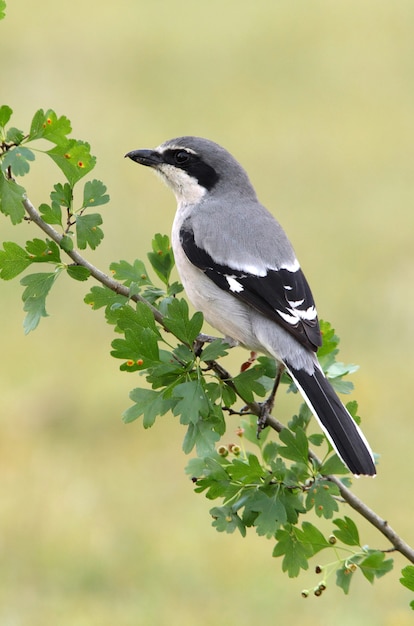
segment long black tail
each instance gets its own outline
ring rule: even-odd
[[[318,420],[321,426],[335,450],[345,464],[354,475],[365,475],[374,476],[376,472],[372,451],[362,432],[349,413],[340,401],[331,385],[317,365],[315,364],[314,374],[309,374],[304,370],[296,370],[285,364],[295,383],[312,412]]]

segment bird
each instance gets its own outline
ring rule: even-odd
[[[245,169],[227,150],[211,140],[193,136],[184,136],[168,140],[154,149],[137,149],[124,155],[137,163],[153,169],[176,195],[177,208],[172,227],[171,242],[177,270],[186,293],[194,308],[202,312],[206,321],[236,345],[273,357],[287,371],[339,457],[355,476],[376,474],[374,456],[365,436],[339,398],[323,372],[316,354],[322,342],[319,322],[313,295],[291,244],[283,228],[272,214],[261,204]]]

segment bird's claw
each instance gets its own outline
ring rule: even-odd
[[[273,407],[273,401],[271,404],[268,399],[267,401],[260,404],[260,415],[257,421],[257,427],[256,434],[258,440],[261,433],[267,426],[267,421]]]

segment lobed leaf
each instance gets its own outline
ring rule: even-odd
[[[307,511],[314,507],[317,517],[323,517],[326,519],[332,518],[333,514],[339,510],[338,504],[335,498],[340,494],[337,486],[331,483],[327,483],[326,481],[318,480],[314,484],[308,492],[306,500],[306,505]]]
[[[168,315],[164,319],[164,323],[167,329],[175,334],[178,339],[185,343],[192,345],[199,334],[203,324],[203,316],[201,312],[196,312],[190,320],[189,315],[189,311],[187,302],[184,299],[173,298],[168,307]]]
[[[297,536],[301,541],[304,546],[307,546],[310,556],[314,555],[320,551],[326,548],[333,548],[329,542],[324,536],[320,530],[310,522],[306,521],[302,523],[302,530],[298,529]]]
[[[229,346],[226,342],[221,339],[217,339],[212,342],[206,345],[201,352],[200,359],[205,362],[213,361],[217,359],[227,355]]]
[[[405,567],[404,567],[401,572],[402,576],[400,579],[401,584],[412,591],[414,591],[414,567],[413,565],[409,565]]]
[[[6,179],[4,175],[0,172],[0,211],[7,216],[9,216],[13,224],[21,223],[25,215],[25,210],[23,204],[23,200],[25,192],[25,189],[14,181],[10,179]]]
[[[96,162],[96,158],[90,154],[90,145],[85,142],[79,141],[75,139],[71,139],[59,143],[47,153],[61,170],[69,182],[72,186],[93,169]]]
[[[37,238],[26,242],[26,250],[32,262],[51,262],[56,264],[61,262],[59,247],[54,241],[47,239],[45,240]]]
[[[72,278],[79,281],[86,281],[90,276],[90,270],[82,266],[76,265],[70,265],[66,267],[67,274]]]
[[[354,546],[360,546],[360,542],[358,530],[353,520],[346,516],[345,515],[344,519],[337,519],[332,522],[337,526],[339,530],[334,530],[333,533],[338,539],[347,545]]]
[[[107,189],[105,185],[99,180],[94,179],[94,180],[86,182],[84,188],[83,201],[82,208],[101,205],[105,204],[109,202],[110,198],[108,194],[106,194]]]
[[[45,112],[40,108],[35,114],[32,120],[29,136],[29,141],[42,138],[46,139],[56,144],[61,144],[66,142],[66,137],[71,131],[71,124],[67,117],[63,116],[58,118],[55,112],[51,108]]]
[[[144,264],[141,260],[136,260],[131,264],[124,260],[111,263],[110,269],[113,274],[114,278],[129,287],[133,283],[140,285],[151,284]]]
[[[26,251],[17,244],[13,242],[3,242],[3,250],[0,250],[0,277],[4,280],[9,280],[15,277],[26,269],[30,265],[32,261]]]
[[[16,147],[9,149],[5,154],[1,162],[1,168],[3,172],[7,172],[8,168],[10,168],[14,176],[23,176],[29,172],[30,168],[29,161],[34,161],[35,157],[34,153],[28,148],[20,146],[16,146]]]
[[[0,108],[0,127],[3,128],[6,126],[10,119],[12,115],[13,111],[8,105],[2,105]],[[0,14],[2,9],[2,8],[6,7],[5,6],[4,0],[0,0]]]
[[[54,185],[53,191],[50,193],[50,197],[52,204],[52,206],[56,204],[56,205],[67,208],[71,207],[73,199],[73,190],[72,186],[67,183],[62,184],[58,183]]]
[[[171,272],[174,266],[174,259],[168,236],[157,233],[152,242],[153,251],[147,255],[152,267],[157,275],[164,284],[168,285]]]
[[[10,127],[7,131],[6,136],[6,142],[17,145],[20,145],[25,138],[24,132],[23,131],[19,129],[14,127]]]
[[[279,453],[282,457],[301,463],[308,464],[308,440],[305,433],[301,428],[297,428],[296,432],[294,433],[287,428],[285,428],[279,433],[279,437],[285,446],[280,446]]]
[[[196,423],[190,422],[182,446],[184,453],[189,454],[195,446],[199,457],[204,457],[212,454],[215,448],[216,443],[220,438],[220,434],[214,430],[210,422],[199,419]]]
[[[339,474],[343,475],[344,474],[348,474],[349,472],[348,468],[344,464],[337,454],[332,454],[322,465],[319,470],[320,474],[324,475]]]
[[[24,309],[27,314],[24,321],[24,329],[26,334],[35,329],[38,325],[41,318],[47,316],[45,305],[46,298],[59,273],[57,271],[52,273],[37,273],[26,276],[20,281],[22,285],[26,287],[23,293],[22,298],[24,302]]]
[[[379,550],[369,550],[367,556],[359,562],[359,567],[364,576],[370,583],[374,582],[375,578],[380,578],[393,569],[393,559],[386,559],[386,554]]]
[[[269,495],[260,489],[254,492],[248,500],[245,507],[246,512],[254,511],[259,514],[255,518],[254,523],[258,535],[270,537],[274,536],[278,528],[287,523],[287,513],[284,505],[277,492]]]
[[[174,415],[180,415],[180,422],[183,424],[197,423],[200,417],[207,417],[209,413],[210,404],[200,380],[192,380],[176,385],[173,390],[173,396],[178,399],[173,411]]]
[[[231,506],[225,506],[223,507],[214,507],[210,512],[214,520],[212,525],[219,532],[233,533],[235,529],[239,530],[243,538],[246,534],[246,528],[236,511],[235,513]]]
[[[163,415],[171,408],[172,404],[171,399],[166,399],[157,391],[146,389],[136,388],[130,392],[130,399],[135,403],[123,413],[123,419],[125,423],[130,423],[142,415],[144,428],[148,428],[153,425],[157,416]]]
[[[76,217],[76,228],[77,244],[80,249],[84,249],[88,246],[94,250],[100,243],[104,237],[104,233],[99,227],[102,223],[102,218],[100,214],[89,214],[85,215],[80,215]]]
[[[54,203],[50,206],[44,203],[39,206],[39,212],[43,220],[47,223],[53,225],[58,225],[62,226],[62,214],[60,206],[58,204]]]
[[[291,526],[290,530],[280,529],[276,531],[276,535],[277,543],[273,551],[273,556],[283,556],[282,566],[282,570],[288,573],[288,577],[297,577],[299,574],[301,569],[306,570],[309,568],[308,561],[309,556],[311,556],[309,548],[298,539],[297,529]]]
[[[263,372],[261,366],[254,366],[242,372],[233,378],[233,382],[238,392],[245,402],[254,402],[254,394],[263,397],[266,393],[266,388],[259,379],[263,377]]]

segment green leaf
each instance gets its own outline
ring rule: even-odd
[[[137,303],[136,309],[130,306],[124,306],[118,309],[117,314],[117,326],[124,334],[125,339],[116,339],[111,343],[114,350],[110,353],[116,358],[121,358],[130,361],[137,361],[136,365],[140,367],[141,369],[151,367],[159,363],[160,357],[158,342],[161,336],[156,326],[152,313],[144,303]]]
[[[53,225],[58,225],[62,226],[62,215],[60,206],[53,202],[51,207],[43,202],[39,207],[39,211],[41,215],[43,220],[47,223]]]
[[[296,530],[293,526],[290,531],[282,529],[277,530],[276,535],[277,543],[273,551],[273,556],[284,556],[282,563],[282,570],[288,573],[288,577],[296,577],[300,574],[300,569],[307,570],[308,568],[309,549],[298,540]]]
[[[337,454],[333,454],[323,463],[319,471],[321,475],[325,475],[340,474],[341,475],[350,473],[348,469],[340,459]]]
[[[159,362],[160,357],[158,345],[158,335],[150,328],[145,328],[137,326],[133,328],[124,329],[125,339],[114,339],[112,343],[113,349],[110,354],[115,358],[119,358],[125,360],[135,362],[134,369],[144,369],[153,366]],[[131,371],[132,364],[128,364],[128,371]],[[128,307],[122,307],[121,312]],[[119,324],[119,318],[116,319],[118,326]]]
[[[73,190],[71,186],[67,183],[62,184],[60,183],[56,183],[53,190],[50,194],[50,196],[52,203],[52,207],[54,204],[67,208],[71,207],[73,198]]]
[[[337,519],[332,522],[337,526],[339,530],[334,530],[333,533],[338,539],[347,545],[354,546],[360,546],[360,542],[358,530],[354,522],[349,517],[345,516],[344,519]]]
[[[246,528],[236,511],[235,513],[231,506],[225,506],[223,507],[214,507],[210,512],[214,520],[212,525],[219,532],[233,533],[237,528],[243,537],[246,536]]]
[[[29,161],[34,161],[35,157],[34,153],[29,148],[18,146],[8,150],[1,161],[1,167],[4,173],[10,167],[14,176],[23,176],[29,172],[30,168]]]
[[[279,453],[282,457],[305,464],[308,464],[308,441],[305,433],[301,428],[297,428],[296,432],[292,433],[288,428],[284,428],[279,434],[279,438],[286,445],[279,448]]]
[[[84,249],[89,245],[90,248],[94,250],[102,240],[104,236],[103,230],[98,227],[102,224],[102,218],[100,214],[89,214],[85,215],[77,216],[76,221],[76,228],[77,244],[80,249]]]
[[[336,354],[338,351],[337,347],[339,343],[339,338],[335,335],[335,331],[329,322],[322,320],[319,321],[322,338],[322,345],[318,351],[318,357],[324,357],[328,354]]]
[[[197,423],[191,422],[188,427],[183,443],[183,450],[185,454],[189,454],[195,446],[199,457],[205,457],[211,455],[213,452],[216,444],[220,437],[219,433],[214,431],[210,422],[200,419]]]
[[[25,210],[22,201],[25,193],[25,189],[12,180],[6,179],[0,172],[0,211],[7,216],[9,216],[13,224],[21,223],[25,215]]]
[[[168,296],[175,296],[179,293],[181,293],[184,289],[182,285],[182,284],[177,281],[174,282],[168,286],[167,291]]]
[[[234,377],[233,381],[236,387],[237,391],[245,402],[254,402],[254,393],[262,397],[266,395],[266,389],[263,384],[258,380],[263,376],[262,368],[255,366],[248,369]]]
[[[90,154],[90,146],[88,143],[72,139],[57,145],[47,152],[66,177],[68,181],[72,186],[93,169],[96,162],[96,158]]]
[[[45,304],[46,298],[58,275],[58,271],[53,273],[41,273],[31,274],[21,279],[21,284],[26,287],[23,293],[22,298],[24,302],[24,309],[27,314],[24,323],[24,329],[26,334],[35,329],[39,324],[41,317],[45,317],[48,315],[46,311]]]
[[[307,494],[306,505],[307,511],[314,507],[318,517],[323,517],[326,519],[330,519],[339,508],[335,497],[339,496],[339,491],[336,485],[322,481],[316,481]]]
[[[350,584],[353,576],[353,572],[345,563],[342,567],[337,570],[336,575],[336,584],[343,590],[345,594],[349,593]]]
[[[319,529],[309,522],[302,522],[302,531],[298,530],[297,534],[301,541],[303,545],[308,547],[309,554],[312,556],[322,550],[326,548],[333,548],[329,542],[324,536]]]
[[[74,246],[73,242],[73,238],[69,235],[68,234],[61,237],[60,244],[59,244],[62,250],[66,252],[70,252],[72,251]]]
[[[192,345],[200,332],[203,324],[203,316],[201,312],[196,312],[190,320],[189,317],[189,311],[187,302],[185,300],[174,298],[168,307],[168,316],[164,318],[164,324],[175,336],[183,342]]]
[[[156,417],[164,415],[171,407],[172,403],[170,399],[165,399],[158,391],[136,388],[130,392],[129,397],[134,403],[134,405],[127,409],[123,414],[123,421],[126,423],[130,423],[142,415],[144,416],[143,422],[144,428],[149,428],[154,424]]]
[[[101,205],[105,204],[109,202],[110,198],[108,194],[106,194],[107,188],[101,181],[94,179],[94,180],[86,182],[84,188],[84,194],[82,208]]]
[[[221,339],[217,339],[207,345],[201,352],[200,359],[205,362],[213,361],[228,354],[228,350],[229,346],[226,342]]]
[[[148,258],[153,268],[157,275],[164,284],[168,285],[170,275],[171,271],[174,266],[174,259],[168,236],[157,233],[152,242],[153,252],[148,253]]]
[[[143,262],[139,260],[135,260],[133,264],[128,263],[127,261],[121,260],[122,261],[110,263],[110,269],[115,279],[123,283],[127,286],[129,286],[133,283],[140,285],[151,284],[145,267]]]
[[[308,436],[309,443],[310,443],[315,446],[321,446],[326,440],[326,438],[324,434],[320,433],[313,433]]]
[[[59,247],[55,242],[48,239],[44,240],[37,238],[26,242],[26,250],[32,262],[51,262],[56,264],[61,262]]]
[[[303,505],[302,499],[302,495],[291,490],[286,489],[280,493],[279,497],[284,506],[286,510],[288,522],[292,524],[296,524],[298,520],[299,514],[307,512]]]
[[[76,265],[70,265],[66,267],[67,274],[72,278],[79,281],[85,281],[89,278],[90,274],[90,270],[82,266]]]
[[[197,478],[197,485],[195,490],[198,494],[207,490],[206,497],[209,499],[214,499],[219,497],[228,498],[232,497],[239,490],[239,486],[235,486],[230,483],[228,474],[226,470],[227,462],[222,456],[217,460],[218,455],[214,452],[213,455],[197,459],[198,461],[202,461],[203,466],[200,471],[200,465],[198,465],[198,469],[195,474]],[[191,460],[188,465],[195,463],[197,460]]]
[[[3,242],[3,250],[0,250],[0,277],[4,280],[10,280],[25,270],[30,265],[32,261],[25,250],[15,243],[13,242]]]
[[[13,111],[10,107],[6,105],[2,105],[0,108],[0,127],[4,128],[6,126],[10,119],[12,115]],[[0,12],[5,6],[4,0],[0,0]]]
[[[132,306],[122,307],[119,313],[118,323],[118,327],[123,330],[129,329],[141,333],[149,330],[157,340],[161,338],[161,336],[157,328],[153,314],[149,307],[144,302],[137,302],[134,309]]]
[[[23,131],[19,129],[14,127],[10,127],[7,131],[6,136],[6,142],[11,143],[16,145],[20,145],[25,137],[24,133]]]
[[[0,20],[4,18],[5,16],[5,12],[6,4],[5,0],[0,0]]]
[[[253,511],[259,513],[255,519],[255,523],[257,534],[261,536],[265,535],[269,538],[272,537],[280,526],[287,522],[287,513],[282,501],[278,498],[278,494],[268,495],[261,490],[258,490],[251,496],[246,504],[246,512]]]
[[[385,553],[378,550],[373,550],[359,563],[359,567],[367,580],[372,583],[374,582],[375,578],[380,578],[393,569],[393,559],[386,559]]]
[[[404,567],[401,572],[402,576],[400,579],[400,583],[410,590],[414,592],[414,567],[413,565],[409,565],[405,567]]]
[[[128,298],[118,294],[106,287],[94,286],[86,296],[85,295],[84,302],[89,305],[90,305],[93,310],[97,310],[101,308],[105,307],[105,313],[108,323],[115,324],[119,316],[119,308],[127,303]]]
[[[414,591],[414,565],[409,565],[403,568],[401,572],[402,576],[400,579],[401,584],[408,588],[409,590]],[[409,603],[411,607],[414,611],[414,600]]]
[[[56,144],[66,143],[66,136],[72,131],[70,121],[64,116],[58,118],[55,112],[50,109],[45,112],[41,109],[37,111],[32,120],[29,136],[29,141],[42,138],[46,139]]]
[[[279,447],[279,445],[274,441],[270,441],[263,447],[262,452],[262,454],[264,462],[268,465],[270,465],[276,458],[278,453]]]
[[[174,415],[180,415],[180,423],[185,424],[193,423],[196,424],[199,420],[200,416],[207,417],[209,413],[210,405],[202,384],[200,380],[193,380],[176,385],[173,390],[173,396],[179,399],[173,410]]]

